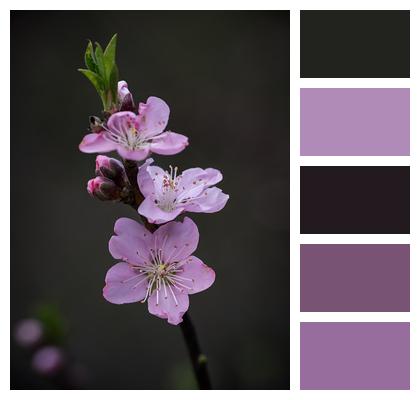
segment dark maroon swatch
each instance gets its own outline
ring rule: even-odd
[[[300,307],[302,312],[406,312],[410,311],[410,248],[407,244],[303,244],[300,251],[300,294]]]
[[[410,167],[402,166],[341,166],[327,167],[309,166],[300,168],[300,199],[301,209],[300,218],[302,234],[410,234]]]

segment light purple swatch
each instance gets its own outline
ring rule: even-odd
[[[300,310],[305,312],[410,312],[410,245],[399,244],[305,244],[300,246]]]
[[[300,128],[301,140],[300,155],[305,156],[406,156],[410,154],[410,90],[405,88],[347,88],[343,89],[331,88],[306,88],[301,90],[301,124]]]
[[[374,389],[383,390],[397,389],[408,390],[410,386],[410,323],[390,323],[386,322],[372,323],[337,322],[331,323],[308,323],[301,323],[300,335],[301,351],[300,372],[300,383],[301,389],[336,389],[340,390],[357,389]]]

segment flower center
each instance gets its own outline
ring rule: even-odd
[[[133,289],[145,281],[148,282],[145,296],[142,301],[143,303],[154,293],[156,293],[156,305],[158,305],[162,298],[166,300],[169,296],[173,298],[175,305],[179,305],[177,294],[183,293],[187,290],[191,290],[194,280],[179,275],[183,270],[183,266],[188,260],[173,262],[163,262],[163,249],[154,250],[150,248],[150,257],[148,260],[138,252],[136,253],[145,260],[143,266],[136,266],[132,265],[133,270],[137,272],[136,276],[128,279],[129,280],[138,278],[138,280],[133,287]],[[173,257],[178,250],[176,247],[170,256]]]
[[[176,208],[177,204],[177,198],[179,190],[178,185],[180,176],[177,177],[178,167],[172,168],[174,167],[170,166],[170,170],[165,172],[162,183],[162,188],[160,196],[154,201],[162,211],[171,212]]]
[[[108,127],[104,127],[106,132],[105,137],[110,140],[124,147],[129,150],[138,150],[144,148],[151,140],[145,137],[142,131],[138,131],[134,124],[134,121],[129,121],[124,124],[122,122],[118,127],[118,129],[109,129]]]

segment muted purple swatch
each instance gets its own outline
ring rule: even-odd
[[[334,88],[306,88],[301,90],[301,156],[406,156],[410,154],[410,90],[405,88],[363,88],[359,89],[353,88],[338,89]]]
[[[389,390],[395,389],[408,390],[410,386],[410,323],[390,323],[386,322],[372,323],[337,322],[331,323],[301,323],[300,335],[301,351],[300,362],[300,383],[301,389],[324,389],[329,390],[368,389]]]
[[[303,244],[300,249],[300,309],[304,312],[410,312],[410,245],[399,244]]]

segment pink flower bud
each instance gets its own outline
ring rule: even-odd
[[[125,186],[128,181],[123,164],[119,160],[101,155],[98,155],[96,159],[96,166],[95,170],[96,176],[104,177],[112,180],[115,184],[121,188]]]
[[[63,351],[59,348],[55,346],[45,346],[37,351],[34,355],[32,359],[32,366],[35,371],[40,374],[49,376],[54,375],[62,369],[64,365],[64,359],[65,359]]]
[[[132,95],[129,90],[128,88],[128,84],[124,81],[119,81],[118,84],[118,95],[120,106],[120,111],[133,111],[135,110],[135,106]]]
[[[121,190],[110,178],[99,176],[95,178],[88,181],[87,188],[88,193],[94,197],[98,198],[98,199],[103,201],[114,200],[121,200]]]
[[[15,329],[14,336],[16,341],[20,346],[25,347],[32,347],[40,343],[42,339],[43,333],[43,329],[42,325],[38,320],[34,319],[25,319],[20,321],[17,325]]]

